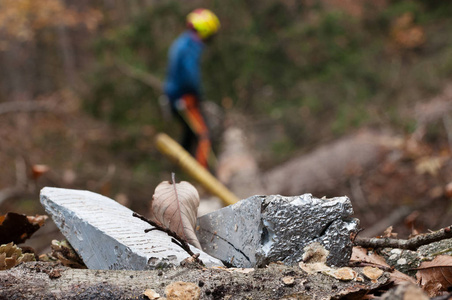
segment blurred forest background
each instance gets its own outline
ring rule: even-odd
[[[312,192],[316,197],[348,195],[354,202],[356,212],[365,228],[390,216],[389,225],[400,225],[397,230],[408,235],[413,229],[424,230],[450,224],[452,191],[452,123],[450,116],[452,101],[452,2],[442,0],[343,0],[182,1],[126,0],[0,0],[0,165],[0,212],[44,213],[39,202],[39,190],[45,186],[85,189],[106,195],[141,213],[145,212],[156,185],[163,180],[169,180],[173,170],[180,180],[192,180],[156,150],[153,140],[157,132],[165,132],[177,139],[179,132],[178,124],[165,121],[161,114],[158,102],[160,82],[165,78],[168,47],[183,29],[186,14],[196,7],[210,8],[218,15],[222,25],[220,33],[203,55],[204,96],[222,109],[226,127],[236,121],[244,132],[259,169],[263,173],[296,157],[315,152],[320,147],[364,130],[370,130],[398,138],[398,146],[370,166],[356,169],[337,185],[299,192]],[[221,152],[221,133],[215,136],[217,154]]]

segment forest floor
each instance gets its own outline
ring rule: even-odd
[[[4,169],[0,174],[0,199],[9,188],[15,187],[18,192],[0,200],[0,212],[5,213],[10,211],[32,215],[44,213],[39,201],[39,192],[42,187],[49,186],[90,190],[110,197],[140,213],[147,214],[149,201],[158,182],[169,179],[171,171],[176,167],[170,162],[165,162],[155,149],[152,138],[155,133],[151,128],[140,128],[138,147],[123,155],[119,155],[111,150],[116,140],[127,139],[124,132],[89,117],[80,111],[76,103],[58,95],[42,100],[48,110],[40,111],[5,113],[0,120],[0,163]],[[434,230],[450,225],[452,214],[452,161],[451,156],[452,142],[446,138],[452,131],[448,119],[452,100],[450,88],[446,88],[441,96],[418,105],[418,130],[411,136],[397,136],[399,142],[388,155],[381,156],[372,168],[348,170],[347,179],[334,187],[316,190],[314,196],[321,197],[325,194],[329,197],[346,195],[350,197],[354,206],[355,216],[361,220],[362,234],[368,236],[380,235],[391,224],[402,239],[413,233]],[[139,170],[130,162],[150,155],[160,164],[156,171]],[[42,164],[50,169],[38,178],[36,172]],[[201,188],[202,197],[209,197]],[[181,175],[183,180],[191,180],[185,175]]]

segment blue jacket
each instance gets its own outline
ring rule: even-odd
[[[169,59],[166,83],[165,84],[165,93],[168,97],[173,106],[177,100],[186,94],[191,94],[197,96],[199,99],[201,92],[201,80],[200,61],[204,46],[204,44],[195,33],[187,30],[178,37],[173,43],[169,52]]]

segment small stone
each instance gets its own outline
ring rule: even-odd
[[[147,298],[151,300],[155,300],[160,298],[160,294],[156,292],[152,289],[147,289],[144,293],[144,294]]]
[[[168,300],[195,300],[200,299],[201,291],[201,290],[196,284],[189,282],[184,282],[178,281],[180,282],[176,282],[172,283],[165,288],[165,293]]]
[[[364,267],[362,272],[364,276],[373,281],[374,282],[375,282],[382,276],[384,272],[380,269],[378,268],[372,267],[366,266],[368,267]]]
[[[344,267],[335,270],[328,275],[331,275],[337,279],[344,281],[350,281],[356,278],[358,274],[357,273],[357,272],[352,269],[348,267]]]
[[[393,255],[394,254],[400,255],[402,252],[402,250],[400,249],[393,249],[390,251]]]
[[[397,264],[400,265],[405,265],[407,262],[408,261],[404,258],[399,258],[401,259],[397,260]]]
[[[389,258],[390,260],[394,260],[398,258],[397,257],[400,255],[396,254],[392,254]]]
[[[283,281],[284,285],[289,286],[293,286],[295,283],[295,278],[291,276],[287,276],[282,278],[282,283]]]

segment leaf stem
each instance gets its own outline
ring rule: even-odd
[[[172,180],[172,184],[176,184],[175,175],[175,174],[173,171],[171,174]]]

